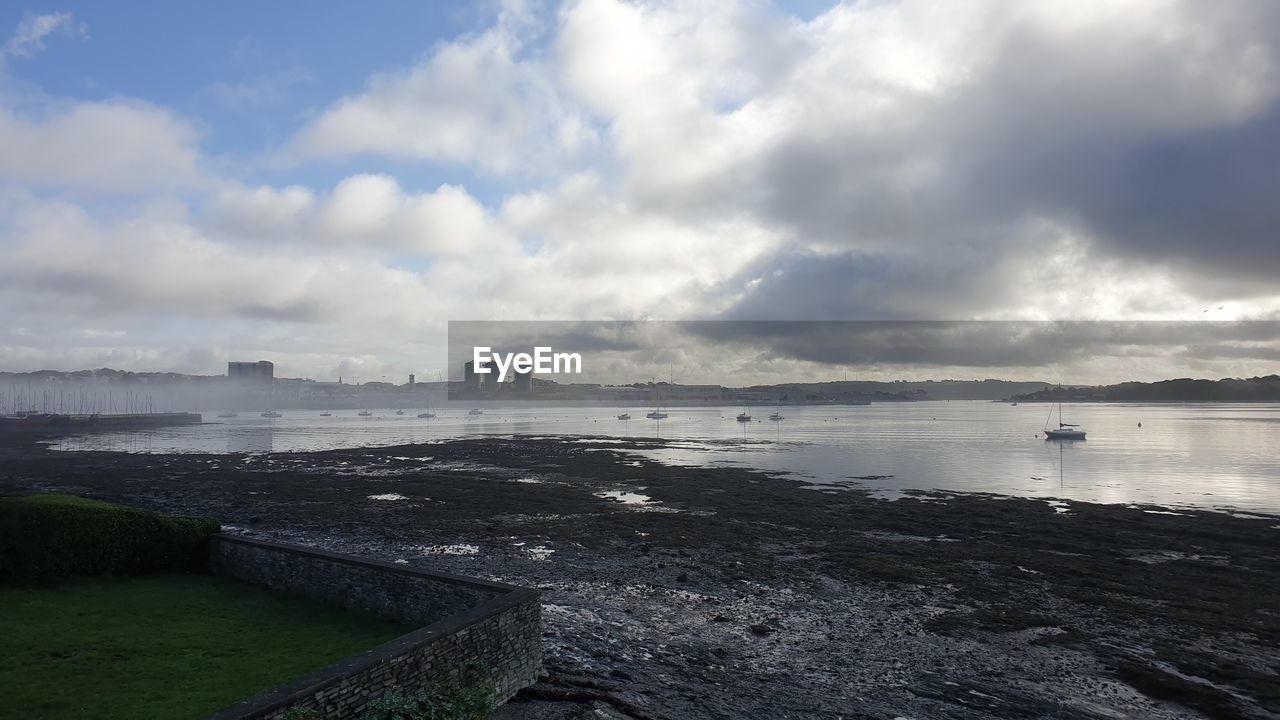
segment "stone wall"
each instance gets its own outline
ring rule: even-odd
[[[211,543],[209,568],[214,573],[421,627],[381,646],[210,715],[206,720],[242,720],[279,718],[288,708],[299,706],[316,709],[325,720],[357,720],[370,700],[394,693],[410,694],[456,678],[464,667],[473,663],[490,674],[501,701],[534,682],[541,668],[541,625],[539,597],[534,590],[294,546],[220,534]]]

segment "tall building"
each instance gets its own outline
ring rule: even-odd
[[[228,362],[227,376],[232,381],[244,384],[261,385],[271,385],[274,381],[274,366],[271,362],[263,360],[255,362]]]

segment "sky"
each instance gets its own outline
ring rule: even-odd
[[[684,1],[273,3],[19,2],[0,6],[0,370],[93,368],[220,373],[228,360],[272,359],[281,376],[369,380],[437,377],[444,369],[448,320],[964,320],[1241,321],[1280,320],[1280,4],[1269,0],[1034,0]],[[882,363],[862,370],[907,376],[1005,373],[1075,382],[1178,376],[1242,376],[1276,371],[1276,339],[1251,332],[1209,343],[1172,332],[1064,361],[1007,359],[959,367]],[[770,345],[751,379],[828,379],[850,368]],[[678,380],[706,382],[707,359],[676,352]]]

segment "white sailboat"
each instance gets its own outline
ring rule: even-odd
[[[1062,404],[1060,400],[1057,404],[1058,410],[1058,425],[1055,429],[1048,426],[1048,420],[1052,418],[1053,410],[1052,405],[1049,414],[1046,420],[1046,426],[1044,430],[1046,440],[1086,440],[1086,431],[1078,425],[1065,423],[1062,417]]]
[[[736,421],[742,423],[746,423],[751,422],[752,417],[749,411],[749,406],[744,406],[743,411],[736,416]]]

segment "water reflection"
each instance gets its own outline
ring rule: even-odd
[[[269,420],[242,425],[238,423],[225,428],[226,436],[225,446],[228,453],[264,453],[274,451],[274,441],[275,433],[274,420]]]

